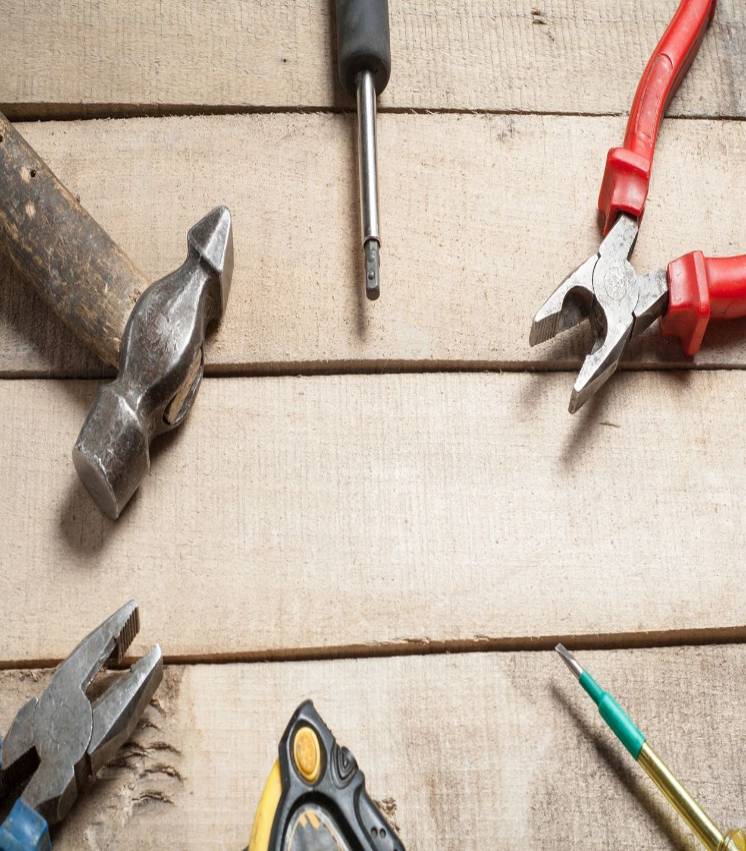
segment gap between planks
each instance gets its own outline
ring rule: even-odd
[[[286,721],[301,699],[311,698],[341,744],[349,746],[365,772],[370,793],[385,803],[410,851],[512,851],[517,848],[616,848],[666,851],[691,847],[691,838],[670,806],[638,771],[554,653],[517,653],[295,664],[166,667],[164,681],[131,742],[78,803],[55,835],[55,849],[131,848],[161,850],[166,835],[169,848],[244,848],[260,794]],[[582,662],[614,692],[717,822],[735,825],[744,809],[744,720],[738,687],[743,651],[739,646],[583,654]],[[49,679],[49,672],[0,672],[0,729],[7,729],[19,705],[37,695]],[[692,682],[700,684],[697,699],[692,700]]]
[[[172,105],[161,107],[147,106],[120,106],[108,104],[45,104],[40,107],[35,104],[6,103],[0,105],[0,111],[12,122],[30,122],[41,123],[53,121],[66,122],[104,120],[114,121],[138,118],[159,118],[246,115],[355,115],[356,111],[348,107],[307,106],[234,106]],[[500,108],[434,108],[378,106],[377,114],[421,116],[425,115],[533,117],[598,118],[612,118],[627,117],[629,110],[601,111],[595,112],[579,110]],[[724,116],[716,112],[704,112],[682,115],[666,115],[664,119],[674,121],[746,121],[746,115]]]
[[[196,110],[351,106],[337,82],[334,16],[330,0],[201,3],[196,0],[142,0],[129,4],[101,0],[94,6],[66,0],[38,0],[33,5],[0,0],[0,16],[10,37],[6,39],[6,72],[0,82],[0,102],[37,115],[60,109],[119,111],[189,108]],[[534,0],[413,0],[390,3],[392,79],[381,99],[381,108],[519,110],[606,113],[627,109],[643,67],[674,12],[677,0],[547,0],[538,7]],[[746,115],[746,105],[741,87],[746,16],[739,0],[720,0],[714,22],[671,108],[677,114],[712,112],[726,117]]]
[[[578,636],[728,628],[741,631],[745,620],[729,603],[743,586],[738,543],[742,537],[740,439],[745,412],[741,372],[687,374],[688,382],[651,372],[617,377],[613,390],[576,418],[567,415],[568,381],[557,375],[531,381],[515,375],[433,375],[206,381],[188,425],[171,441],[162,440],[150,477],[117,525],[104,521],[78,483],[68,455],[95,387],[91,382],[0,382],[6,419],[3,479],[12,498],[1,503],[0,541],[5,563],[0,585],[9,615],[4,622],[5,659],[55,659],[70,651],[69,617],[51,621],[43,614],[50,598],[62,596],[73,617],[85,610],[91,627],[99,620],[90,609],[114,609],[126,594],[139,600],[168,657],[291,654],[309,648],[348,648],[462,642],[485,636],[514,642],[522,637]]]
[[[560,642],[577,651],[610,651],[632,649],[657,649],[698,646],[738,645],[746,643],[746,625],[739,627],[668,630],[599,634],[580,634],[569,637],[562,635],[537,637],[525,636],[502,638],[477,636],[469,640],[428,640],[417,639],[401,642],[389,642],[276,650],[175,655],[164,655],[164,664],[175,666],[184,665],[259,664],[289,662],[316,662],[351,659],[373,659],[420,656],[458,655],[476,653],[550,652]],[[62,659],[32,659],[28,660],[0,660],[0,670],[30,670],[55,668]],[[112,669],[124,669],[133,664],[138,657],[125,657],[124,661]]]
[[[275,115],[29,124],[21,128],[32,144],[141,269],[153,281],[184,261],[184,235],[200,212],[225,202],[234,214],[236,263],[230,303],[220,328],[207,340],[207,374],[269,373],[412,368],[471,368],[576,367],[591,348],[590,334],[581,329],[543,347],[528,348],[528,333],[534,312],[564,276],[599,245],[594,211],[600,172],[610,142],[623,135],[622,119],[508,117],[382,116],[380,149],[387,166],[381,176],[381,201],[386,213],[385,249],[386,293],[373,307],[361,302],[356,212],[358,206],[353,128],[348,117]],[[636,269],[653,269],[693,248],[721,257],[744,249],[738,199],[746,193],[746,177],[728,165],[746,155],[742,122],[672,122],[661,138],[646,220],[635,253]],[[0,264],[0,373],[15,376],[100,376],[102,368],[30,291],[22,277]],[[746,363],[746,320],[713,323],[694,362],[684,358],[678,341],[665,339],[652,327],[629,347],[627,363],[696,368]],[[691,193],[686,176],[698,179],[702,192]]]
[[[251,379],[292,377],[305,378],[319,378],[349,375],[362,376],[438,374],[509,373],[532,375],[546,373],[576,375],[579,369],[579,364],[551,362],[501,363],[488,362],[450,361],[397,362],[387,360],[376,366],[369,363],[362,364],[343,362],[336,364],[319,364],[311,366],[305,363],[249,364],[231,366],[205,364],[204,377],[212,380],[229,379]],[[86,381],[97,382],[113,380],[117,375],[110,367],[102,365],[100,374],[66,372],[59,374],[37,370],[0,372],[0,381]],[[663,372],[670,375],[688,376],[695,367],[687,368],[677,364],[656,364],[621,361],[618,372]],[[746,369],[746,363],[736,363],[696,366],[697,373],[737,372]]]

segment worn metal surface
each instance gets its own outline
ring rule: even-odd
[[[121,340],[131,310],[149,282],[120,248],[84,209],[4,116],[0,115],[0,247],[66,325],[105,362],[115,366],[118,362]]]
[[[231,216],[225,207],[216,208],[188,232],[188,258],[179,269],[151,285],[116,244],[74,198],[8,121],[0,114],[0,241],[13,261],[64,322],[102,359],[120,369],[117,381],[101,389],[87,417],[72,453],[80,478],[103,512],[116,519],[149,468],[149,442],[154,435],[178,426],[190,411],[202,378],[206,326],[222,315],[229,294],[233,263]]]
[[[594,334],[594,347],[583,363],[572,392],[569,409],[573,414],[605,383],[616,370],[629,340],[644,330],[666,311],[668,300],[668,283],[665,269],[638,277],[628,259],[634,246],[639,226],[637,220],[622,214],[601,244],[598,250],[563,282],[544,303],[535,316],[530,333],[530,342],[532,346],[546,341],[588,319]]]
[[[134,308],[125,330],[117,380],[99,389],[73,450],[73,459],[80,478],[101,509],[112,518],[118,517],[149,468],[149,446],[152,438],[179,425],[191,409],[203,376],[205,335],[207,326],[222,315],[229,295],[233,266],[232,218],[226,207],[218,207],[190,229],[188,236],[188,255],[182,266],[147,289]]]
[[[18,712],[4,741],[0,761],[0,792],[28,778],[21,798],[50,824],[60,821],[67,815],[81,791],[130,737],[142,713],[160,684],[163,673],[160,647],[156,645],[133,665],[129,673],[119,678],[92,704],[86,692],[96,674],[107,663],[119,664],[139,629],[138,607],[134,601],[130,601],[109,617],[84,639],[58,668],[41,697],[29,700]]]

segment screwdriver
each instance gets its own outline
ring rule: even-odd
[[[376,130],[376,96],[382,93],[388,83],[391,69],[388,0],[336,0],[337,50],[339,79],[346,92],[356,98],[358,123],[358,163],[362,241],[365,275],[365,291],[368,298],[375,301],[380,295],[380,237]]]
[[[735,829],[723,835],[711,819],[698,804],[648,743],[645,736],[611,695],[603,689],[562,644],[558,644],[555,649],[583,688],[596,704],[602,717],[624,746],[678,812],[703,845],[710,851],[746,851],[746,831]]]

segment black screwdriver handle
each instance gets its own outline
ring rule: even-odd
[[[362,71],[372,71],[375,76],[375,88],[378,95],[384,90],[390,77],[391,67],[388,0],[336,0],[336,17],[339,79],[346,91],[353,96],[356,91],[356,75]]]

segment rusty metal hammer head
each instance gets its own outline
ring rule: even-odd
[[[152,437],[179,426],[191,408],[203,376],[205,333],[208,325],[222,316],[229,294],[233,267],[232,217],[226,207],[217,207],[191,228],[188,234],[188,255],[181,267],[148,287],[133,307],[122,338],[118,376],[115,381],[100,388],[73,449],[74,464],[83,483],[103,512],[112,518],[117,518],[149,470],[150,462],[149,446]]]
[[[177,271],[152,284],[60,181],[5,117],[0,113],[0,249],[67,326],[106,363],[119,369],[118,379],[98,392],[73,451],[74,463],[83,482],[103,512],[116,519],[149,468],[149,443],[155,435],[179,425],[192,407],[203,373],[203,349],[206,327],[223,314],[229,292],[233,265],[231,218],[226,207],[216,208],[189,231],[187,260]]]

